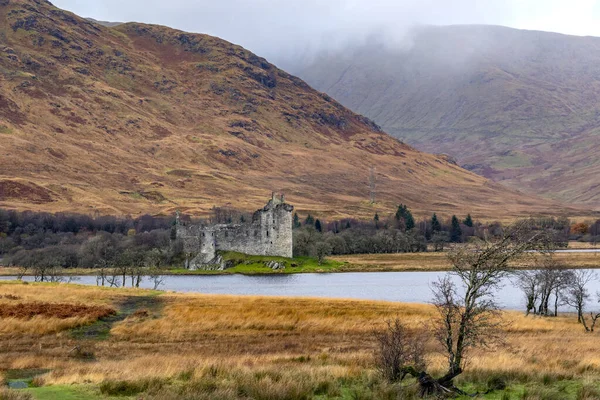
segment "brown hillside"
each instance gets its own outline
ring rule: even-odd
[[[132,23],[108,28],[60,10],[43,0],[0,0],[0,206],[24,209],[109,213],[113,214],[170,213],[177,209],[196,214],[229,202],[236,207],[253,209],[263,204],[270,191],[283,191],[299,209],[330,215],[373,215],[374,208],[368,204],[368,178],[371,165],[377,170],[377,211],[390,210],[403,201],[418,212],[472,213],[485,218],[556,210],[551,204],[510,191],[458,167],[444,158],[421,153],[383,133],[377,126],[245,49],[214,37],[177,31],[169,28]]]
[[[418,27],[406,37],[411,46],[400,48],[375,42],[323,55],[304,67],[293,71],[319,90],[324,91],[354,111],[372,118],[389,133],[424,151],[443,152],[455,157],[463,167],[520,190],[577,205],[600,208],[600,159],[597,155],[600,149],[600,73],[600,38],[570,36],[546,32],[527,31],[495,26]]]

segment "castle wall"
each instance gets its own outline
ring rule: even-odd
[[[190,260],[189,267],[196,268],[201,265],[214,263],[216,259],[218,250],[231,251],[252,255],[278,256],[292,258],[293,254],[292,235],[292,215],[293,207],[282,200],[273,197],[265,207],[254,214],[251,222],[244,224],[236,224],[205,226],[196,225],[184,226],[177,224],[177,237],[182,239],[184,244],[184,251]]]
[[[224,225],[215,227],[217,234],[216,233],[217,250],[232,251],[254,255],[262,253],[260,225],[256,223],[251,224],[235,225]]]
[[[177,225],[177,237],[183,241],[183,247],[186,254],[187,261],[192,265],[196,265],[205,264],[211,262],[216,256],[215,234],[210,229],[200,225],[191,225],[189,226]]]

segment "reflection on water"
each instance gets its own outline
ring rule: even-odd
[[[431,302],[431,284],[446,273],[443,272],[375,272],[371,273],[300,274],[250,276],[238,275],[200,276],[167,276],[161,290],[215,294],[320,297],[358,299],[424,303]],[[502,289],[495,294],[503,308],[521,310],[525,307],[522,293],[507,278]],[[75,283],[90,285],[96,285],[96,278],[92,276],[78,276]],[[594,280],[589,286],[590,293],[600,292],[600,282]],[[152,288],[153,284],[146,278],[140,286],[144,288]],[[0,277],[0,279],[15,279],[15,277]],[[33,280],[30,276],[26,280]]]

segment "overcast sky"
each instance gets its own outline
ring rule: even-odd
[[[525,29],[550,31],[568,34],[600,36],[600,0],[50,0],[58,7],[74,12],[79,15],[100,20],[125,22],[132,21],[160,24],[187,31],[211,34],[243,46],[274,61],[295,53],[362,39],[373,33],[385,33],[390,41],[401,40],[403,32],[413,24],[449,25],[454,24],[493,24]]]

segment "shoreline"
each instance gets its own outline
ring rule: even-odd
[[[322,265],[318,265],[315,260],[306,258],[292,259],[288,261],[298,261],[296,266],[287,265],[285,269],[273,270],[265,265],[260,257],[255,256],[233,255],[243,257],[243,261],[231,268],[224,270],[189,270],[173,267],[164,269],[161,275],[168,276],[210,276],[233,275],[258,276],[304,274],[308,273],[325,274],[353,273],[394,272],[446,272],[452,269],[447,257],[448,251],[440,252],[402,253],[374,254],[364,254],[337,256],[330,256]],[[554,253],[555,260],[566,269],[600,269],[600,253],[594,248],[583,249],[570,247],[571,252],[560,252]],[[61,270],[59,276],[98,276],[99,269],[76,268]],[[0,266],[0,276],[36,276],[32,271],[23,272],[17,267],[6,267]],[[510,267],[517,270],[531,268],[535,266],[515,263]]]
[[[377,266],[371,267],[362,267],[343,269],[315,271],[316,270],[304,271],[276,271],[270,272],[258,271],[254,272],[216,271],[194,271],[176,272],[168,270],[159,275],[166,277],[173,276],[233,276],[237,275],[246,276],[261,276],[315,274],[337,274],[360,273],[386,273],[419,272],[451,272],[452,268],[398,268]],[[37,275],[31,272],[25,273],[17,273],[9,267],[0,267],[0,277],[33,277]],[[77,271],[66,271],[65,273],[57,274],[57,277],[98,276],[97,271],[93,270]],[[593,269],[600,269],[600,264],[598,265],[571,265],[563,267],[566,270]],[[531,266],[514,266],[509,269],[515,271],[533,269]],[[148,276],[146,273],[141,276]]]

